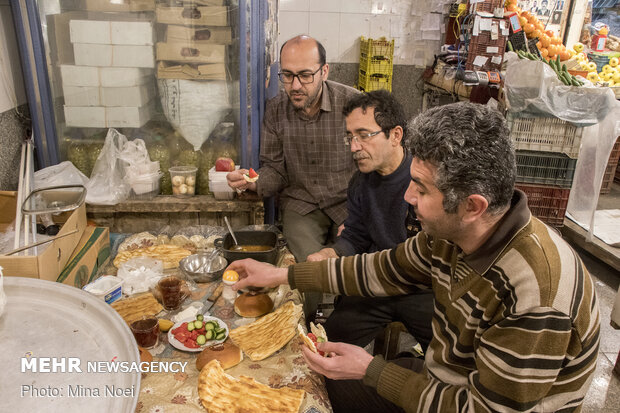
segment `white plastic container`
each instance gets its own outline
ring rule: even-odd
[[[110,304],[122,297],[122,290],[123,280],[115,276],[103,276],[84,286],[82,289],[104,300],[106,303]]]
[[[235,194],[235,190],[229,186],[226,180],[222,182],[223,181],[215,181],[209,180],[209,189],[213,194],[216,199],[224,200],[228,200],[233,199]]]
[[[209,171],[209,181],[220,182],[226,182],[226,177],[229,172],[216,172],[215,170],[215,166],[213,166]],[[239,165],[236,165],[235,168],[237,170],[240,168]]]
[[[149,174],[136,176],[128,179],[132,189],[132,198],[139,199],[150,199],[159,194],[160,190],[160,179],[162,175],[159,171],[154,173]]]

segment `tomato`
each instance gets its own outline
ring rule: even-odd
[[[317,340],[316,336],[312,333],[308,333],[307,335],[309,339],[310,338],[315,344],[317,341]]]
[[[254,178],[258,177],[258,174],[252,169],[254,168],[250,168],[248,174],[248,175],[250,178]]]
[[[191,348],[199,348],[199,346],[196,342],[195,340],[189,339],[183,343],[186,347]]]

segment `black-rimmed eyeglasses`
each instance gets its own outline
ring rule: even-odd
[[[308,84],[313,82],[315,74],[319,72],[323,66],[322,64],[314,73],[304,72],[296,74],[291,72],[279,72],[278,75],[281,82],[285,84],[290,84],[294,82],[296,76],[301,84]]]
[[[372,132],[362,132],[356,135],[350,134],[345,135],[343,138],[345,145],[350,145],[352,140],[356,140],[354,141],[359,144],[363,144],[368,142],[375,136],[385,131],[381,130],[378,130],[380,131]]]

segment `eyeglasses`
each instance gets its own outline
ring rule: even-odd
[[[290,84],[294,82],[296,76],[301,84],[308,84],[314,82],[314,75],[322,69],[323,65],[321,65],[316,71],[312,73],[304,72],[296,74],[291,72],[279,72],[278,75],[281,82],[285,84]]]
[[[343,137],[344,142],[346,146],[350,145],[353,140],[355,140],[355,142],[359,144],[363,144],[368,142],[375,136],[385,131],[381,130],[379,130],[379,131],[368,133],[369,132],[364,132],[360,133],[357,135],[348,134]]]

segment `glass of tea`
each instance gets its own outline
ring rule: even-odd
[[[159,329],[158,318],[151,316],[143,317],[131,323],[130,328],[138,345],[146,349],[154,347],[157,344],[159,335]]]
[[[163,307],[167,310],[175,310],[179,308],[181,304],[182,300],[182,281],[180,278],[173,276],[169,276],[163,278],[159,280],[158,285],[160,291],[162,296],[162,303]]]

